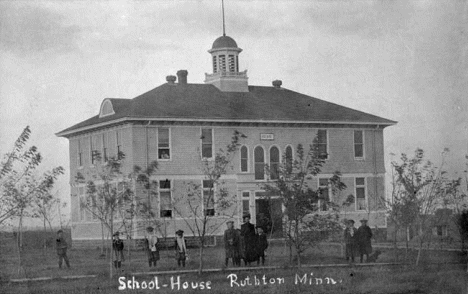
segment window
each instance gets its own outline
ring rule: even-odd
[[[83,165],[83,159],[82,148],[82,144],[81,139],[78,139],[77,143],[78,143],[77,149],[78,147],[77,154],[77,163],[78,167],[82,167]]]
[[[246,191],[244,192],[242,192],[242,216],[248,214],[250,214],[250,192]]]
[[[85,221],[86,215],[86,208],[84,207],[85,197],[85,192],[84,194],[85,188],[83,187],[79,187],[78,190],[80,204],[80,219],[81,221]]]
[[[287,172],[291,173],[292,172],[293,158],[293,153],[292,148],[291,146],[287,146],[285,151],[285,155],[286,165]]]
[[[224,55],[219,55],[218,59],[219,61],[219,71],[224,72],[226,72],[226,56]]]
[[[234,55],[230,55],[228,56],[229,72],[235,72],[235,60]]]
[[[213,156],[213,130],[211,129],[202,129],[201,140],[202,138],[202,158],[212,158]]]
[[[237,54],[236,57],[236,72],[239,72],[239,62]]]
[[[328,159],[328,153],[327,134],[327,130],[318,130],[317,135],[318,142],[317,140],[318,145],[319,157],[322,159]]]
[[[91,154],[90,152],[91,160],[91,165],[94,165],[98,160],[99,162],[99,152],[97,146],[97,136],[91,136],[90,141],[90,146]]]
[[[447,227],[446,225],[439,225],[434,228],[434,235],[442,237],[444,237],[448,236]]]
[[[265,179],[264,168],[265,163],[264,156],[264,151],[263,147],[259,146],[257,146],[254,150],[254,164],[255,176],[255,180],[263,180]]]
[[[108,160],[108,133],[104,133],[103,135],[102,133],[102,158],[104,162],[107,162]]]
[[[217,68],[217,56],[213,56],[213,73],[216,73],[218,71]]]
[[[203,202],[205,215],[209,216],[213,216],[215,215],[214,202],[214,189],[213,182],[209,180],[203,180]]]
[[[165,180],[160,180],[159,182],[159,186],[160,208],[160,217],[171,218],[172,216],[172,204],[171,185],[171,181],[167,179]]]
[[[170,148],[170,132],[169,128],[158,128],[158,159],[167,160],[169,160],[171,155]]]
[[[354,133],[354,157],[357,158],[363,158],[364,156],[364,150],[363,135],[363,131],[361,130],[355,130]]]
[[[121,137],[121,133],[120,131],[116,131],[116,150],[117,152],[116,157],[117,159],[121,159],[122,157],[122,145],[121,141],[122,141]]]
[[[356,193],[356,210],[366,210],[367,207],[366,202],[366,193],[365,182],[365,178],[357,178],[355,179]]]
[[[279,175],[278,174],[279,171],[280,155],[279,149],[275,146],[274,146],[270,148],[270,179],[275,180],[277,180]]]
[[[101,117],[102,117],[114,114],[115,113],[113,109],[113,107],[111,101],[107,100],[105,101],[104,101],[101,107],[100,116]]]
[[[241,163],[241,172],[247,172],[248,170],[248,149],[246,146],[242,146],[240,151]]]
[[[329,193],[329,184],[328,179],[321,178],[320,180],[319,178],[319,186],[320,194],[318,204],[319,211],[328,211],[328,203],[330,202]]]

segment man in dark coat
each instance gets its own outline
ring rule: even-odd
[[[115,256],[114,260],[114,264],[115,268],[120,268],[124,257],[123,252],[124,245],[123,241],[119,238],[120,233],[119,232],[115,232],[113,236],[114,236],[113,244],[114,256]]]
[[[354,226],[354,220],[348,220],[346,224],[347,227],[344,231],[344,238],[346,249],[346,259],[348,262],[351,258],[351,262],[355,262],[355,256],[357,252],[357,230]]]
[[[257,226],[257,253],[258,257],[257,261],[257,265],[259,265],[261,258],[262,264],[263,266],[265,262],[265,251],[268,247],[268,243],[266,234],[264,232],[263,227],[259,226]]]
[[[234,228],[234,223],[233,221],[230,221],[226,222],[227,226],[227,230],[225,230],[224,234],[225,256],[225,264],[227,268],[229,260],[229,259],[233,259],[232,260],[233,265],[237,265],[237,263],[239,256],[239,237],[235,229]]]
[[[256,243],[257,239],[256,233],[254,225],[250,223],[250,214],[246,214],[243,218],[244,223],[241,226],[241,235],[243,239],[244,255],[243,257],[245,265],[250,265],[250,263],[258,259],[257,251],[257,247]]]
[[[60,230],[57,232],[56,245],[57,254],[59,258],[59,268],[62,268],[63,259],[65,261],[67,268],[70,268],[69,260],[67,256],[67,253],[68,245],[64,237],[63,236],[63,232],[64,231]]]
[[[359,249],[360,257],[360,261],[362,264],[363,260],[363,256],[366,255],[366,261],[372,252],[371,239],[373,235],[371,230],[369,226],[368,227],[366,218],[361,220],[361,225],[357,231],[357,237]]]

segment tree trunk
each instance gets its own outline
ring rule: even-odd
[[[398,250],[397,239],[398,231],[399,231],[397,227],[395,226],[393,242],[394,244],[394,260],[396,264],[398,261]]]
[[[112,279],[113,275],[113,258],[114,260],[113,251],[113,216],[111,212],[110,234],[111,236],[110,241],[111,239],[110,246],[110,260],[109,264],[110,268],[110,279]]]
[[[44,229],[43,246],[43,255],[45,255],[45,253],[47,246],[46,241],[47,243],[47,230],[45,218],[44,217],[43,224]]]
[[[411,227],[407,226],[406,225],[406,230],[405,245],[406,243],[405,257],[406,261],[408,259],[409,243],[409,228]]]
[[[100,255],[103,256],[104,254],[105,243],[104,234],[104,225],[101,221],[101,234],[102,240],[101,251]]]
[[[204,245],[204,241],[202,240],[200,247],[199,254],[199,267],[198,274],[201,275],[203,270],[203,259]],[[203,238],[204,240],[204,237],[202,237]]]

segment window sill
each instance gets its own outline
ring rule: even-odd
[[[355,157],[354,160],[357,161],[365,161],[365,158],[363,157]]]

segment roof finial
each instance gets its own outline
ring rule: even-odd
[[[224,0],[222,0],[222,9],[223,25],[223,36],[227,35],[225,33],[225,22],[224,7]]]

